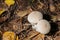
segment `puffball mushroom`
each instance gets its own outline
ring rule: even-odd
[[[46,20],[40,20],[37,24],[37,25],[31,27],[34,29],[39,32],[43,34],[45,34],[49,33],[51,28],[49,22]]]
[[[39,20],[43,19],[43,16],[41,12],[37,11],[35,11],[31,12],[28,16],[28,18],[27,18],[30,23],[32,24],[36,24]]]

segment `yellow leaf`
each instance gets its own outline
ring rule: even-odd
[[[18,35],[16,39],[17,40],[18,40]]]
[[[14,34],[16,33],[12,32],[8,31],[10,32],[5,32],[3,35],[3,40],[15,40],[16,35]]]
[[[5,3],[9,6],[14,4],[16,2],[13,0],[5,0]]]
[[[0,11],[0,15],[6,10],[2,9]]]

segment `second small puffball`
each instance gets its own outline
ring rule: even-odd
[[[37,23],[39,20],[43,19],[43,16],[41,12],[37,11],[35,11],[31,12],[28,16],[28,18],[27,18],[30,23],[33,24]]]
[[[37,25],[31,27],[34,29],[39,32],[43,34],[45,34],[49,33],[51,28],[49,22],[46,20],[40,20],[37,24]]]

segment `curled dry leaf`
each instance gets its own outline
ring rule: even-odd
[[[35,31],[31,31],[26,35],[28,36],[24,39],[29,39],[33,37],[38,34],[39,34],[39,33]]]
[[[53,39],[56,40],[60,40],[60,36],[57,36]]]
[[[57,33],[56,31],[55,37],[58,36],[60,36],[60,31],[58,31]]]
[[[51,18],[53,19],[50,19],[54,22],[58,21],[57,20],[57,16],[53,16],[52,14]]]
[[[17,11],[17,15],[21,17],[23,17],[31,12],[31,9],[27,9],[29,10],[19,11]]]
[[[39,33],[40,32],[38,32],[34,30],[32,31],[31,31],[28,33],[26,38],[25,39],[25,40],[29,39],[29,40],[33,39],[31,40],[37,40],[45,38],[44,37],[44,35]]]
[[[53,12],[54,12],[56,8],[55,7],[54,5],[50,5],[50,11]]]
[[[45,39],[46,40],[53,40],[52,36],[47,36],[46,34]]]
[[[38,34],[37,36],[32,39],[33,40],[40,40],[44,39],[44,35],[42,34]]]
[[[52,19],[51,19],[53,22],[60,21],[60,15],[54,15],[56,16],[52,15],[51,16]]]
[[[41,2],[37,5],[38,7],[38,9],[42,9],[44,6],[45,5]]]

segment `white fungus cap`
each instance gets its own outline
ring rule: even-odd
[[[35,11],[31,12],[28,16],[28,18],[27,18],[30,23],[33,24],[37,23],[39,20],[43,19],[43,16],[41,12],[37,11]]]
[[[31,27],[34,29],[39,32],[43,34],[45,34],[49,33],[51,28],[49,22],[46,20],[40,20],[37,24],[37,25]]]

